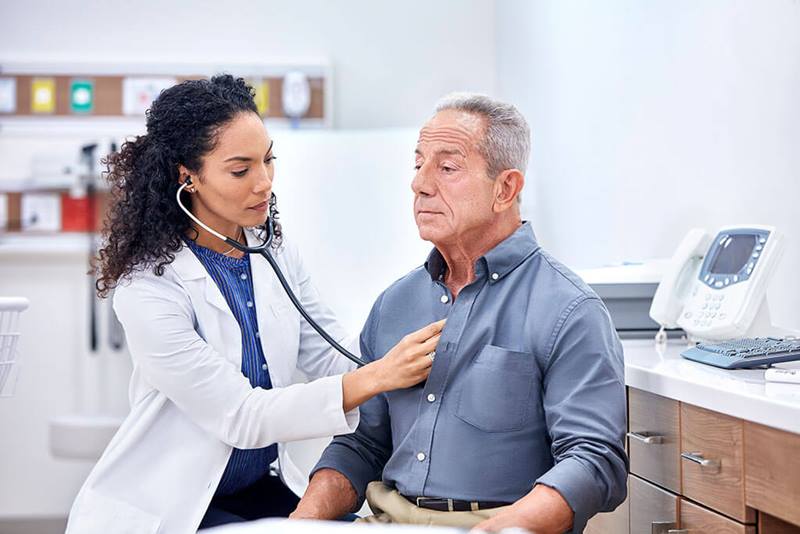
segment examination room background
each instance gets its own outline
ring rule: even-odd
[[[376,295],[391,282],[423,261],[430,246],[418,239],[411,211],[414,142],[437,97],[454,90],[485,92],[516,104],[529,120],[533,135],[531,162],[523,195],[523,215],[533,224],[542,245],[573,269],[669,256],[687,230],[698,225],[712,231],[725,224],[757,223],[777,226],[786,236],[786,250],[768,295],[774,323],[800,328],[798,298],[800,165],[800,1],[661,0],[653,1],[408,0],[398,3],[363,0],[245,1],[239,3],[142,1],[132,4],[94,0],[75,3],[0,0],[0,63],[109,63],[235,65],[280,59],[329,61],[333,75],[333,126],[327,129],[270,128],[278,158],[275,185],[286,233],[297,242],[320,291],[354,335],[359,330]],[[125,414],[129,363],[124,354],[87,355],[85,247],[66,238],[49,249],[16,239],[11,247],[0,233],[0,295],[28,295],[32,306],[23,316],[20,349],[25,362],[14,397],[0,399],[0,532],[5,519],[64,517],[92,461],[58,458],[51,453],[48,430],[51,420],[74,416],[118,418]],[[37,158],[73,158],[82,144],[141,132],[143,120],[130,131],[113,123],[67,129],[4,128],[0,120],[0,182],[25,180]]]

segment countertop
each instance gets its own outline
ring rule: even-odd
[[[764,369],[727,370],[684,359],[679,354],[688,347],[685,341],[670,340],[662,350],[658,350],[653,340],[623,340],[626,385],[666,397],[749,421],[795,433],[800,434],[800,385],[764,381]]]

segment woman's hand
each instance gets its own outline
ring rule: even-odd
[[[381,359],[371,363],[366,367],[375,366],[376,380],[381,392],[410,387],[423,381],[428,377],[435,357],[434,351],[439,341],[446,319],[428,325],[407,335],[402,339]]]
[[[434,352],[446,320],[440,320],[407,335],[399,342],[382,358],[343,376],[343,410],[347,412],[360,405],[376,395],[385,392],[409,387],[419,383],[427,378],[435,357]]]

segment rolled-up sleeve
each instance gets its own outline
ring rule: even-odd
[[[573,532],[580,533],[593,515],[599,512],[612,510],[625,500],[628,462],[624,447],[624,437],[626,426],[626,407],[622,348],[605,307],[597,298],[587,298],[572,303],[565,311],[553,334],[550,354],[545,366],[543,404],[555,465],[535,481],[559,491],[574,512]]]
[[[348,479],[358,495],[358,509],[363,504],[367,485],[372,481],[380,479],[382,471],[392,452],[392,440],[388,406],[385,395],[381,394],[369,400],[360,407],[360,421],[355,433],[335,437],[323,453],[320,460],[311,472],[311,478],[319,470],[329,468],[338,471]],[[374,336],[378,326],[382,296],[374,305],[360,337],[362,359],[369,361],[376,359],[373,349],[374,345]]]

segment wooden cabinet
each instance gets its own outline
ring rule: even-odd
[[[680,506],[680,532],[688,534],[756,534],[755,526],[742,524],[685,499],[681,499]]]
[[[746,421],[744,425],[745,447],[745,494],[747,504],[785,521],[800,525],[800,435],[792,434]]]
[[[793,525],[762,512],[759,512],[758,525],[758,534],[800,534],[800,526]],[[609,533],[615,531],[608,530]]]
[[[741,420],[686,404],[681,403],[681,450],[683,495],[744,523],[755,523],[754,511],[746,507],[744,495],[744,472],[743,425]]]
[[[788,433],[635,389],[628,388],[629,425],[628,444],[630,471],[627,502],[612,513],[599,515],[590,521],[585,532],[595,534],[800,534],[800,435]]]
[[[672,493],[646,481],[632,474],[629,478],[630,527],[630,534],[640,534],[667,533],[669,529],[677,528],[679,515],[678,497]]]
[[[680,486],[679,423],[680,419],[679,402],[636,389],[629,389],[629,421],[628,446],[631,472],[655,483],[676,493],[680,493]]]

